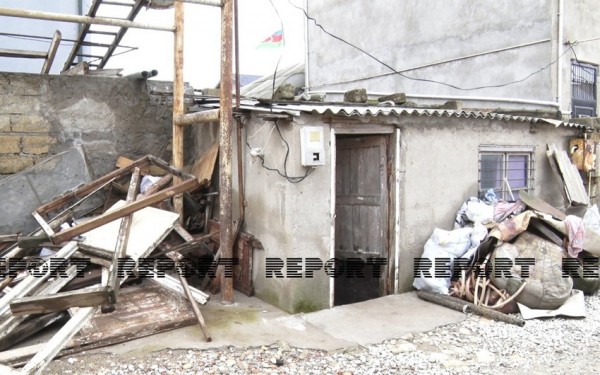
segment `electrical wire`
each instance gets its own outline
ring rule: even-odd
[[[291,0],[287,0],[289,4],[297,9],[301,10],[306,18],[314,23],[316,27],[320,28],[324,33],[337,40],[359,51],[377,62],[392,71],[393,73],[410,80],[431,83],[438,84],[453,88],[462,91],[471,91],[489,88],[497,88],[504,87],[525,81],[535,75],[543,71],[558,62],[569,50],[564,52],[554,60],[545,66],[517,80],[505,83],[492,85],[485,85],[466,88],[440,81],[423,78],[412,77],[402,73],[372,54],[365,50],[328,31],[314,18],[309,15],[305,9],[296,5]]]
[[[286,147],[286,153],[284,158],[283,167],[283,172],[277,168],[269,167],[265,165],[265,160],[264,155],[257,155],[258,158],[260,158],[262,167],[269,171],[273,171],[278,173],[278,175],[284,178],[291,183],[297,183],[301,182],[309,176],[315,168],[308,168],[303,176],[289,176],[287,170],[287,162],[289,157],[290,149],[288,143],[283,136],[280,130],[277,120],[274,121],[274,125],[273,129],[276,129],[281,139],[284,143]],[[246,144],[248,148],[253,149],[250,145],[246,136]],[[270,140],[270,134],[269,137]]]
[[[283,21],[277,8],[274,4],[273,0],[269,0],[271,5],[275,12],[278,18],[280,23],[280,27],[282,34],[282,42],[283,46],[281,51],[277,62],[275,68],[273,75],[272,86],[271,102],[269,108],[272,113],[273,109],[273,103],[275,92],[276,79],[277,73],[278,68],[283,56],[283,52],[285,48],[285,34],[283,25]]]

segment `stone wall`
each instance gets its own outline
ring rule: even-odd
[[[96,176],[104,174],[112,169],[119,154],[135,158],[150,154],[169,160],[170,153],[172,110],[170,84],[128,79],[87,76],[63,76],[5,73],[0,73],[0,176],[15,173],[35,164],[46,157],[68,149],[78,144],[82,144],[90,161],[92,170]]]

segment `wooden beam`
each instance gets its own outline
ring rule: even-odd
[[[118,271],[119,259],[125,258],[126,252],[131,226],[133,213],[124,217],[121,223],[117,240],[117,242],[113,256],[112,263],[109,269],[108,281],[107,281],[109,297],[108,304],[102,306],[102,313],[114,311],[116,304],[120,285],[118,275]],[[136,167],[132,175],[126,199],[127,204],[131,203],[135,200],[139,186],[140,180],[140,169]]]
[[[111,302],[107,286],[98,286],[66,292],[57,293],[50,295],[24,297],[15,300],[9,305],[13,315],[17,316],[35,314],[45,314],[55,312],[63,311],[73,307],[88,307],[99,306]]]
[[[162,177],[148,188],[144,193],[140,193],[135,200],[139,200],[158,192],[159,191],[165,187],[172,181],[174,175],[168,174]]]
[[[221,13],[221,78],[220,105],[221,113],[220,117],[219,136],[220,147],[219,152],[219,215],[221,226],[220,241],[223,258],[232,258],[233,233],[232,204],[232,125],[233,121],[232,108],[232,76],[233,66],[232,62],[233,20],[233,0],[224,0]],[[233,288],[233,279],[224,277],[221,281],[221,304],[230,304],[234,303]]]
[[[35,219],[38,223],[48,238],[54,235],[55,233],[50,226],[38,213],[34,211],[32,214]]]
[[[192,237],[192,239],[182,244],[172,247],[167,250],[158,252],[154,257],[158,257],[166,254],[172,251],[177,252],[182,254],[190,251],[195,249],[205,240],[211,237],[216,234],[220,233],[220,231],[216,231],[218,232],[214,232],[196,238]]]
[[[0,235],[0,242],[16,242],[19,240],[20,236],[20,234],[11,234],[9,235]]]
[[[42,350],[37,353],[23,368],[22,372],[26,374],[40,374],[49,363],[67,343],[81,328],[87,321],[98,309],[97,307],[88,307],[78,310],[77,312],[44,346]]]
[[[208,123],[215,122],[219,121],[220,115],[220,109],[211,109],[213,110],[208,110],[185,114],[181,114],[174,118],[174,124],[180,126],[191,125],[203,123]]]
[[[45,59],[47,55],[47,52],[31,51],[11,49],[0,49],[0,57],[26,58],[33,59]]]
[[[187,180],[180,184],[147,197],[139,201],[134,202],[114,211],[106,213],[87,222],[60,232],[51,237],[52,243],[61,243],[107,223],[128,215],[143,208],[170,198],[178,194],[195,189],[199,186],[198,179],[195,178]]]
[[[172,158],[174,167],[178,169],[183,168],[184,162],[184,130],[182,126],[177,123],[177,119],[184,114],[184,82],[183,75],[184,53],[184,4],[177,1],[174,5],[174,23],[175,27],[174,38],[174,71],[173,94],[173,112],[172,145]],[[173,198],[173,204],[176,213],[180,214],[180,222],[184,221],[183,208],[183,197],[180,195]],[[174,184],[180,184],[181,180],[177,175],[174,180]]]
[[[46,59],[41,70],[41,74],[49,74],[52,65],[58,48],[60,44],[62,36],[61,32],[58,30],[56,30],[53,36],[53,38],[48,51]]]
[[[125,176],[133,171],[135,167],[142,168],[150,164],[150,160],[148,156],[147,156],[137,160],[136,161],[124,168],[119,169],[105,175],[77,189],[38,208],[36,212],[43,215],[48,212],[56,209],[73,199],[79,199],[79,197],[88,195],[99,187],[112,180],[118,178]]]
[[[35,292],[36,296],[50,295],[58,292],[76,276],[77,272],[77,266],[72,265],[66,270],[67,277],[56,278],[48,282]],[[0,324],[0,347],[4,348],[4,343],[8,341],[12,335],[12,332],[28,317],[24,316],[16,316],[12,315],[4,319]]]
[[[202,332],[207,342],[211,342],[212,340],[208,328],[191,291],[186,279],[183,275],[183,269],[182,272],[178,272],[180,283],[191,306],[200,326]],[[175,262],[178,263],[183,259],[182,255],[176,252],[171,252],[166,255]]]
[[[33,318],[19,325],[9,333],[2,332],[4,337],[0,342],[0,351],[3,351],[11,347],[33,335],[45,328],[56,322],[65,319],[69,314],[65,312],[59,312],[57,313],[48,314]],[[25,320],[25,317],[14,317],[16,318]]]
[[[36,269],[36,273],[41,275],[39,278],[31,274],[20,282],[0,299],[0,318],[9,312],[9,303],[15,299],[24,296],[38,286],[48,278],[50,274],[57,271],[50,265],[49,265],[52,259],[62,259],[69,258],[77,249],[77,242],[70,242],[60,250],[43,265]]]

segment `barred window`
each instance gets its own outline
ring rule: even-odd
[[[479,147],[479,194],[481,198],[489,189],[493,189],[498,199],[502,199],[508,201],[513,201],[519,198],[519,191],[528,191],[533,188],[534,168],[534,146],[483,145]]]

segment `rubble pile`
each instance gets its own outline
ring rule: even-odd
[[[113,172],[92,181],[88,180],[37,207],[33,213],[33,232],[4,234],[0,237],[2,263],[0,285],[0,351],[0,366],[23,366],[22,373],[40,373],[54,357],[117,343],[196,323],[200,325],[204,338],[210,342],[211,337],[199,307],[209,300],[209,294],[203,291],[210,287],[213,292],[218,292],[220,277],[224,267],[218,263],[219,223],[210,219],[213,193],[209,191],[218,148],[213,146],[195,165],[191,174],[175,169],[162,160],[150,155],[134,161],[120,156]],[[15,346],[50,325],[62,325],[47,343],[19,347]],[[250,278],[240,280],[240,274],[248,276],[243,264],[233,267],[234,278],[243,286],[242,291],[250,295],[253,291]],[[249,235],[241,234],[237,246],[247,252],[260,244]],[[183,209],[176,213],[172,199],[175,195],[182,197]],[[39,170],[25,171],[22,180],[40,176]],[[52,191],[52,181],[45,181],[44,190]],[[54,170],[53,176],[75,172]],[[61,166],[60,160],[52,160],[47,165]]]

